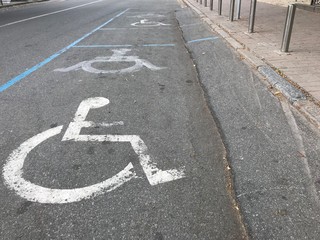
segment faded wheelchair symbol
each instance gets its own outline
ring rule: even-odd
[[[114,55],[107,57],[96,57],[95,59],[81,62],[77,64],[66,68],[62,68],[56,69],[53,71],[61,72],[65,72],[76,71],[81,69],[88,72],[92,73],[101,74],[115,74],[120,73],[120,74],[136,72],[140,70],[145,67],[149,69],[154,71],[158,70],[165,69],[165,67],[158,67],[154,65],[145,59],[141,59],[137,56],[125,56],[126,52],[132,51],[129,49],[118,49],[112,50]],[[114,70],[106,70],[98,69],[93,66],[94,63],[134,63],[134,65],[126,68]]]
[[[147,20],[149,19],[143,19],[138,22],[133,23],[130,25],[137,27],[150,27],[165,26],[169,26],[172,24],[166,24],[161,22],[151,21]]]

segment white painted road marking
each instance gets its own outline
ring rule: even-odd
[[[30,201],[42,203],[61,204],[75,202],[92,197],[97,196],[115,189],[132,179],[137,178],[137,176],[133,169],[132,163],[129,163],[124,169],[114,176],[104,181],[87,187],[71,189],[55,189],[47,188],[31,183],[23,178],[23,168],[24,162],[28,154],[36,147],[43,142],[52,137],[61,133],[63,126],[59,126],[45,131],[29,139],[23,143],[15,150],[9,156],[3,170],[3,175],[6,185],[20,196]],[[70,123],[63,137],[62,141],[82,141],[105,142],[129,142],[137,155],[141,165],[150,185],[155,185],[183,178],[185,178],[184,167],[179,169],[161,170],[157,167],[156,163],[152,161],[148,153],[147,147],[142,139],[137,135],[81,135],[80,133],[82,128],[94,127],[96,124],[90,121],[85,120],[90,109],[95,109],[103,107],[109,104],[109,100],[101,97],[87,99],[81,102],[75,115],[74,121]],[[123,121],[110,124],[106,123],[99,124],[102,126],[123,125]]]
[[[149,29],[147,28],[153,29],[153,26],[144,26],[143,28],[141,27],[142,28],[132,27],[126,27],[110,28],[102,28],[99,30],[104,31],[120,31],[135,30],[135,31],[140,30],[144,30]],[[167,26],[161,26],[161,29],[164,30],[171,29],[171,27]],[[159,26],[158,29],[160,28]]]
[[[0,86],[0,93],[4,91],[28,76],[53,60],[68,50],[76,45],[80,42],[88,37],[103,27],[107,25],[111,22],[118,18],[125,13],[130,10],[128,8],[109,20],[83,36],[64,48],[55,53],[41,62],[28,69],[24,72],[16,76],[4,84]]]
[[[53,12],[36,16],[21,20],[5,24],[0,26],[0,28],[12,25],[19,23],[24,22],[35,19],[51,15],[63,12],[68,11],[79,8],[89,5],[97,3],[102,1],[103,0],[98,0],[96,1],[84,4],[69,8]]]
[[[143,14],[132,16],[126,16],[129,18],[153,18],[151,17],[160,18],[165,18],[165,15],[158,14],[152,13],[146,13],[148,14]]]
[[[134,47],[134,45],[76,45],[78,46],[74,46],[74,48],[125,48]],[[164,44],[149,44],[135,45],[135,47],[173,47],[176,45],[174,44],[166,43]]]
[[[126,73],[130,73],[138,71],[145,67],[153,71],[158,70],[165,69],[165,67],[158,67],[152,64],[148,60],[141,59],[137,56],[123,56],[128,52],[132,50],[124,48],[120,49],[113,50],[113,55],[109,57],[96,57],[95,59],[88,61],[84,61],[72,66],[66,68],[62,68],[56,69],[53,71],[64,72],[76,71],[80,69],[91,73],[102,74],[114,74],[119,73],[121,74]],[[121,63],[132,63],[130,62],[136,63],[132,66],[127,68],[115,70],[103,70],[97,69],[91,65],[97,63],[114,63],[112,62]]]
[[[165,24],[160,22],[150,21],[147,19],[143,19],[138,22],[133,23],[130,25],[137,27],[148,27],[163,26],[168,26],[172,24]]]

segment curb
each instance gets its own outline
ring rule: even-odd
[[[320,109],[318,105],[311,101],[307,99],[306,95],[299,89],[294,86],[284,78],[280,76],[277,72],[273,70],[271,66],[262,60],[262,58],[255,54],[250,51],[244,44],[240,42],[230,34],[229,35],[228,31],[221,26],[215,23],[195,6],[188,0],[183,0],[185,4],[191,8],[195,12],[199,15],[201,19],[209,25],[212,30],[216,32],[234,49],[248,62],[255,68],[256,68],[261,75],[266,78],[266,79],[271,86],[275,88],[282,93],[294,107],[308,119],[316,128],[320,129]]]
[[[267,78],[269,83],[274,87],[283,93],[283,94],[289,101],[292,104],[297,101],[302,100],[306,100],[306,96],[298,89],[294,87],[287,81],[276,73],[270,66],[263,65],[263,66],[258,67],[258,72],[260,72],[263,76]]]

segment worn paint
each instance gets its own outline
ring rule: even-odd
[[[6,90],[12,86],[28,76],[42,67],[61,55],[62,54],[83,40],[90,36],[97,31],[110,23],[127,12],[130,9],[126,9],[98,27],[83,36],[72,43],[66,47],[55,53],[51,56],[39,63],[22,73],[17,76],[16,76],[4,84],[0,86],[0,93]]]
[[[151,27],[162,26],[169,26],[172,24],[167,24],[160,22],[150,21],[147,19],[143,19],[138,22],[132,23],[131,26],[140,27],[149,27],[153,26]]]
[[[163,18],[166,16],[164,15],[152,13],[145,13],[147,14],[142,14],[131,16],[126,16],[129,18]]]
[[[53,71],[61,72],[65,72],[76,71],[81,69],[88,72],[98,74],[115,74],[119,73],[120,74],[136,72],[140,70],[144,67],[154,71],[158,70],[165,69],[165,67],[158,67],[152,64],[148,60],[141,59],[137,56],[126,56],[124,55],[132,49],[121,48],[123,49],[116,49],[112,50],[114,55],[107,57],[96,57],[95,59],[81,62],[77,64],[66,68],[62,68],[56,69]],[[92,66],[92,64],[97,63],[115,63],[134,63],[134,65],[126,68],[114,70],[104,70],[98,69]]]
[[[48,139],[61,133],[63,126],[59,126],[45,131],[29,139],[23,143],[15,150],[9,156],[3,170],[3,175],[6,185],[20,196],[30,201],[42,203],[61,204],[75,202],[92,197],[97,196],[115,189],[132,179],[138,177],[134,171],[132,163],[129,163],[124,169],[114,176],[102,182],[92,185],[80,188],[70,189],[53,189],[40,186],[32,183],[23,178],[23,166],[28,154],[36,147]],[[76,141],[109,142],[129,142],[137,155],[144,172],[150,184],[155,185],[183,178],[185,177],[184,169],[172,169],[163,171],[159,169],[148,153],[147,147],[143,140],[137,135],[81,135],[80,133],[82,128],[94,127],[98,124],[85,120],[90,110],[100,108],[109,104],[109,100],[101,97],[87,99],[81,102],[75,115],[73,122],[70,123],[61,141]],[[123,125],[123,121],[111,123],[102,123],[99,125],[109,127],[115,125]]]

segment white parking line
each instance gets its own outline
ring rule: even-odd
[[[0,26],[0,28],[12,25],[19,23],[24,22],[35,19],[51,15],[63,12],[68,11],[79,8],[89,5],[97,3],[102,1],[104,0],[98,0],[96,1],[84,4],[69,8],[53,12],[36,16],[13,22],[5,24]]]
[[[72,43],[66,47],[55,53],[43,61],[32,67],[28,69],[24,72],[13,78],[4,84],[0,86],[0,93],[4,91],[15,84],[19,82],[26,77],[36,71],[40,68],[47,64],[65,52],[76,45],[83,40],[90,36],[97,31],[103,27],[107,25],[128,11],[130,10],[128,9],[125,10],[101,25],[90,32],[86,34]]]

